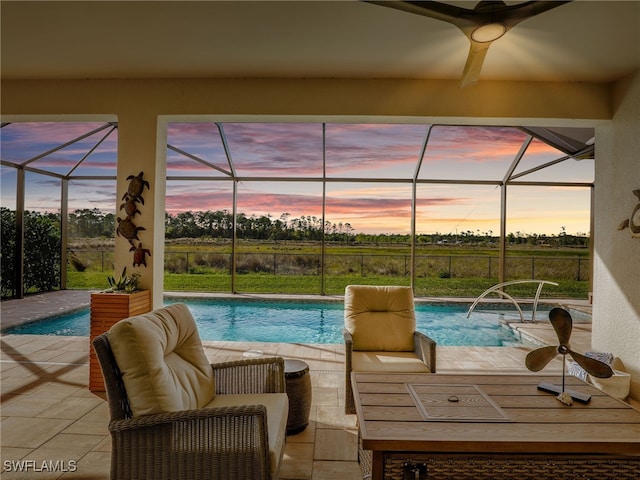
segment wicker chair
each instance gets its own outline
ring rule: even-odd
[[[345,346],[345,414],[356,414],[351,382],[351,371],[393,372],[419,372],[436,373],[436,342],[424,334],[416,331],[413,293],[411,287],[350,285],[345,288],[344,307],[345,327],[343,331]]]
[[[95,337],[93,344],[104,376],[111,419],[108,427],[112,438],[111,463],[111,479],[152,479],[156,480],[197,479],[276,479],[284,448],[288,403],[285,392],[284,363],[283,358],[268,358],[246,359],[211,365],[215,382],[215,397],[207,407],[147,414],[136,416],[123,379],[124,375],[117,362],[109,332]],[[267,399],[266,404],[250,403],[251,399]]]

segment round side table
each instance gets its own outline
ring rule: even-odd
[[[309,423],[309,417],[312,395],[312,390],[309,372],[309,366],[303,361],[291,359],[285,359],[285,372],[286,392],[289,398],[289,410],[286,430],[288,436],[302,432]]]

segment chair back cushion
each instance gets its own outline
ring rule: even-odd
[[[411,287],[397,286],[372,286],[350,285],[346,287],[344,303],[345,327],[351,334],[353,338],[353,350],[368,351],[414,351],[414,333],[416,328],[413,293]]]
[[[187,306],[183,304],[173,304],[143,315],[127,318],[116,323],[108,332],[109,341],[116,361],[123,375],[123,380],[134,417],[149,414],[200,408],[207,404],[214,398],[215,390],[213,370],[205,355],[195,322]]]

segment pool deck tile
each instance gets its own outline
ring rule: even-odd
[[[1,383],[1,462],[24,460],[77,462],[77,470],[64,472],[35,473],[26,478],[67,479],[81,478],[97,480],[109,478],[109,470],[111,441],[107,430],[109,416],[107,402],[88,391],[88,361],[89,343],[87,337],[66,337],[0,334],[2,378]],[[301,359],[309,364],[313,393],[309,426],[300,434],[288,437],[281,473],[281,480],[358,480],[362,479],[357,460],[357,425],[355,415],[344,415],[344,345],[321,345],[203,341],[209,361],[222,361],[246,357],[253,350],[259,350],[266,354]],[[526,347],[440,347],[438,351],[438,373],[529,373],[524,364],[524,358],[530,349]],[[2,303],[2,327],[44,317],[89,301],[89,292],[62,291]],[[513,325],[517,330],[541,343],[557,341],[549,322],[542,322]],[[572,337],[572,345],[578,350],[590,348],[590,324],[578,324]],[[557,358],[545,369],[546,373],[560,373],[561,361]],[[25,478],[25,473],[2,471],[2,479]]]
[[[30,295],[22,299],[15,299],[2,301],[0,308],[2,330],[28,322],[34,321],[54,315],[65,313],[76,310],[90,307],[90,291],[80,290],[63,290],[41,294]]]

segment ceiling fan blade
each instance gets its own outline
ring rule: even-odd
[[[473,13],[473,10],[457,7],[447,4],[435,1],[403,1],[393,0],[389,1],[363,0],[364,2],[391,8],[411,13],[420,15],[455,24],[462,17],[468,16]]]
[[[501,11],[501,21],[510,28],[525,20],[543,13],[567,3],[569,3],[573,0],[553,0],[549,1],[543,0],[538,1],[529,1],[519,4],[507,6]]]
[[[476,42],[470,39],[470,48],[466,63],[464,67],[461,79],[459,83],[459,87],[464,87],[474,85],[478,82],[484,60],[491,42],[483,42],[485,43]]]
[[[549,319],[557,335],[560,345],[568,345],[572,330],[572,318],[568,311],[561,308],[553,308],[549,313]]]
[[[501,0],[480,1],[473,9],[464,8],[436,1],[394,0],[361,0],[366,3],[370,3],[452,23],[460,28],[475,27],[488,23],[499,22],[510,28],[525,20],[572,1],[573,0],[534,0],[512,5],[507,5]]]
[[[588,357],[570,350],[568,352],[575,361],[586,371],[591,375],[598,378],[608,378],[613,375],[613,371],[609,365],[596,359]]]
[[[525,360],[525,364],[529,370],[536,372],[541,370],[558,354],[558,350],[556,346],[548,346],[539,348],[528,353]]]

